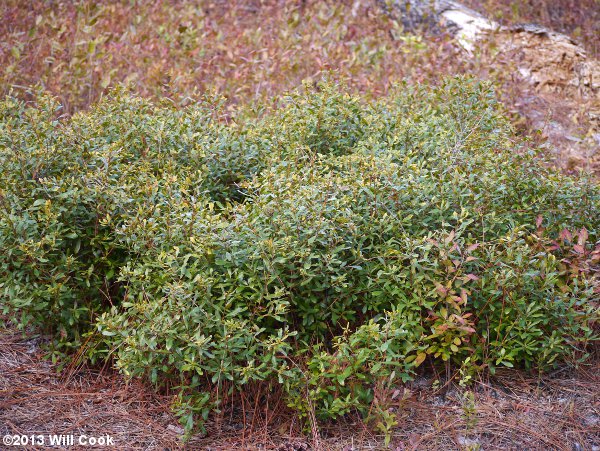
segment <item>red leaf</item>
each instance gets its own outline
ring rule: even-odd
[[[571,242],[572,240],[572,235],[570,231],[569,232],[566,228],[562,230],[559,236],[562,239],[565,241]]]
[[[467,274],[466,277],[467,278],[470,280],[479,280],[479,277],[473,274]]]
[[[579,231],[578,236],[578,245],[583,246],[585,243],[588,237],[588,233],[586,229],[584,228],[583,228]]]
[[[453,317],[459,324],[463,325],[467,324],[467,321],[462,317],[458,315],[454,314]]]
[[[476,243],[474,244],[473,244],[469,246],[468,245],[467,252],[471,252],[479,247],[480,243]]]
[[[543,221],[543,217],[540,215],[538,215],[536,221],[536,225],[538,229],[541,227]]]
[[[440,294],[444,296],[447,294],[448,290],[442,285],[438,283],[436,283],[436,289]]]
[[[454,239],[455,235],[455,231],[453,229],[448,236],[444,239],[444,243],[447,245]]]

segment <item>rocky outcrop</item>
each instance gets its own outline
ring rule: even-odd
[[[471,54],[487,41],[493,40],[497,53],[502,54],[509,54],[517,66],[520,75],[538,89],[553,92],[567,90],[572,94],[600,99],[600,61],[588,58],[584,49],[569,37],[537,25],[530,24],[508,27],[504,27],[456,1],[444,0],[380,0],[379,3],[386,12],[401,22],[408,31],[425,28],[435,31],[444,29],[453,34],[467,54]]]
[[[600,61],[588,56],[584,48],[568,36],[534,24],[511,26],[502,26],[456,1],[448,0],[377,0],[384,12],[403,24],[405,30],[416,32],[424,30],[435,33],[444,31],[454,36],[459,46],[463,49],[465,58],[479,58],[484,65],[506,72],[522,82],[519,98],[512,106],[526,119],[532,128],[540,130],[547,139],[550,152],[555,155],[557,164],[567,170],[585,169],[600,177]]]

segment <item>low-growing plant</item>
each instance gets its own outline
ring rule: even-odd
[[[218,102],[204,101],[180,110],[167,103],[155,104],[120,92],[70,119],[57,118],[57,104],[42,97],[36,107],[8,98],[1,104],[0,156],[3,174],[0,217],[0,284],[3,312],[22,327],[38,325],[53,333],[58,347],[74,349],[87,337],[86,354],[92,360],[109,358],[126,374],[176,388],[175,409],[189,433],[221,406],[223,397],[257,382],[280,387],[289,406],[308,422],[334,419],[358,411],[388,435],[396,419],[377,394],[392,391],[415,375],[422,363],[459,366],[464,382],[483,369],[493,372],[499,366],[545,369],[563,360],[585,360],[587,345],[598,338],[598,231],[600,227],[600,188],[583,178],[568,178],[538,163],[537,156],[523,151],[488,84],[461,78],[448,80],[436,88],[398,86],[391,97],[369,101],[329,80],[283,97],[279,108],[254,115],[246,111],[222,121]]]

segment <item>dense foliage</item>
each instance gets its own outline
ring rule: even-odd
[[[546,368],[558,361],[586,358],[586,345],[597,337],[599,291],[596,273],[599,258],[600,188],[584,179],[569,178],[537,164],[531,151],[519,144],[487,84],[454,78],[435,88],[412,89],[402,85],[388,98],[370,102],[326,82],[283,97],[279,108],[258,115],[247,112],[223,119],[218,101],[205,100],[181,110],[166,102],[157,104],[119,92],[71,118],[59,120],[59,104],[41,95],[35,108],[11,97],[0,103],[0,249],[0,287],[2,312],[22,327],[35,324],[53,335],[56,352],[84,347],[89,359],[112,358],[124,373],[176,386],[179,395],[176,407],[188,429],[218,406],[223,394],[260,380],[281,387],[289,405],[308,418],[336,418],[353,410],[368,413],[376,392],[411,379],[423,362],[460,366],[463,375],[503,366]]]
[[[505,94],[523,88],[523,81],[514,75],[514,62],[503,59],[497,62],[495,53],[486,57],[477,52],[465,59],[448,36],[409,35],[403,31],[401,22],[387,16],[380,6],[384,1],[328,0],[221,0],[208,2],[203,0],[128,0],[106,1],[80,0],[55,2],[44,0],[2,0],[0,6],[0,88],[1,96],[13,89],[26,96],[26,87],[39,84],[60,98],[64,109],[69,113],[89,107],[119,83],[132,83],[138,94],[183,101],[197,91],[218,91],[234,103],[246,104],[254,100],[269,101],[307,78],[331,68],[350,78],[353,85],[365,92],[386,93],[390,82],[404,79],[436,81],[445,74],[470,73],[506,83]],[[570,35],[582,43],[591,56],[600,56],[598,0],[463,0],[464,4],[505,25],[533,22]],[[523,93],[516,100],[522,104]]]

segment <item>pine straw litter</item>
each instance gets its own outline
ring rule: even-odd
[[[56,366],[43,359],[38,339],[28,339],[12,330],[3,330],[0,334],[0,435],[40,435],[60,434],[78,436],[112,436],[116,449],[130,450],[185,449],[223,450],[244,449],[292,451],[297,450],[339,450],[380,449],[413,450],[461,449],[600,450],[600,360],[597,355],[587,367],[574,370],[565,367],[540,377],[513,370],[499,371],[493,379],[477,381],[465,391],[453,382],[436,385],[434,372],[408,384],[392,404],[398,423],[393,431],[389,447],[384,446],[384,436],[358,418],[348,418],[315,431],[302,434],[298,420],[286,407],[278,393],[262,393],[253,404],[233,398],[218,417],[209,419],[206,434],[195,435],[186,445],[181,440],[182,429],[168,407],[173,398],[167,393],[159,393],[139,380],[128,381],[112,369],[82,368],[57,374]],[[75,445],[67,449],[101,449]],[[39,447],[21,447],[18,449],[43,449]]]

